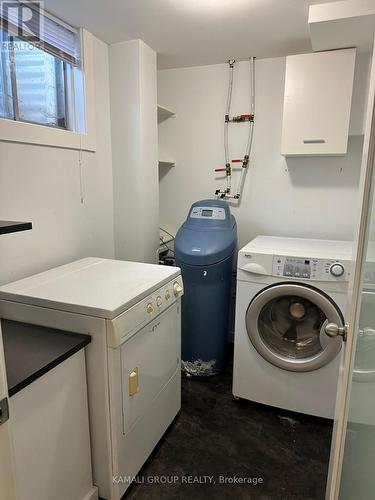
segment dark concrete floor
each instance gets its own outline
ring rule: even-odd
[[[324,500],[329,457],[332,426],[330,421],[290,413],[245,401],[234,401],[231,392],[231,365],[226,369],[221,375],[205,380],[184,379],[182,386],[182,410],[138,476],[138,484],[132,484],[125,497],[130,500],[181,499],[188,500],[224,499],[275,500]],[[247,480],[258,480],[258,484],[233,483],[234,478],[243,478]],[[158,479],[171,482],[165,484],[157,483]],[[227,484],[222,483],[221,475],[226,478]]]

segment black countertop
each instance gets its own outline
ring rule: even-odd
[[[90,343],[92,338],[88,335],[84,335],[28,324],[3,319],[1,322],[9,396],[12,396]]]
[[[0,220],[0,235],[3,234],[7,234],[21,231],[30,230],[32,229],[32,223],[30,222],[24,222],[6,221]]]

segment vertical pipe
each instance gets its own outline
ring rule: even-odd
[[[251,57],[249,61],[250,77],[250,112],[253,116],[255,113],[255,57]],[[237,191],[237,198],[239,201],[239,205],[242,196],[248,168],[248,163],[245,163],[243,167],[240,178]],[[254,128],[254,121],[249,123],[249,133],[244,160],[248,162],[250,157],[251,152],[252,148]]]
[[[230,113],[232,98],[233,86],[234,68],[235,60],[228,60],[229,68],[229,80],[227,101],[225,117],[224,128],[224,145],[225,155],[226,173],[227,189],[227,193],[231,193],[231,167],[229,155],[229,125]]]
[[[253,116],[255,113],[255,57],[251,57],[250,60],[250,111]],[[253,136],[253,122],[250,122],[248,141],[246,148],[246,155],[249,156],[251,151]]]

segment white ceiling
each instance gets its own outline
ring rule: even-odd
[[[158,53],[158,64],[160,68],[169,68],[219,63],[231,58],[244,58],[254,55],[260,58],[307,52],[311,50],[307,21],[309,5],[313,3],[324,3],[331,0],[106,0],[45,0],[45,6],[48,11],[74,26],[83,26],[106,42],[111,43],[140,37]]]

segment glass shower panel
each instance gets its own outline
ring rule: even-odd
[[[363,268],[359,325],[355,350],[354,370],[352,376],[349,404],[349,412],[339,496],[340,500],[369,500],[375,497],[375,360],[375,205],[374,198],[370,207],[369,220],[369,240],[367,245],[366,258]]]

